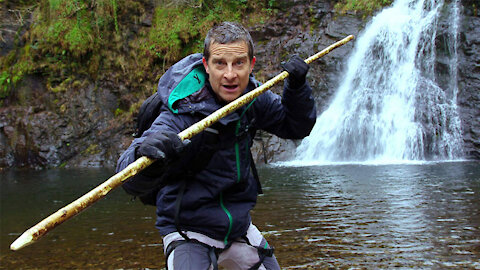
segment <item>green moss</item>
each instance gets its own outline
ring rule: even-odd
[[[145,9],[151,8],[151,1],[121,0],[51,0],[31,1],[23,0],[20,5],[30,6],[33,11],[33,22],[22,38],[23,47],[16,48],[6,55],[0,58],[0,103],[14,91],[16,86],[26,75],[35,74],[44,77],[48,89],[56,93],[61,101],[64,93],[83,86],[74,83],[78,81],[95,81],[105,79],[125,83],[132,91],[148,96],[145,86],[157,80],[169,66],[182,57],[203,50],[203,40],[207,31],[215,24],[224,21],[241,21],[247,26],[255,24],[260,20],[266,21],[272,13],[284,5],[282,1],[213,0],[163,1],[161,5],[155,4],[151,27],[140,26],[150,12]],[[132,32],[132,24],[139,26]]]
[[[62,53],[78,59],[85,56],[90,53],[98,51],[102,45],[106,44],[108,38],[118,31],[117,10],[117,2],[114,0],[99,0],[95,1],[83,0],[75,0],[71,1],[61,0],[49,0],[48,3],[41,2],[41,7],[37,10],[38,14],[39,22],[32,27],[32,37],[38,41],[40,47],[44,53],[48,53],[54,55]]]
[[[0,98],[4,98],[8,96],[10,91],[12,81],[10,77],[10,74],[6,71],[2,71],[4,72],[0,73]]]
[[[18,83],[25,75],[30,73],[34,67],[34,61],[31,54],[31,45],[26,43],[25,47],[21,48],[17,51],[13,51],[9,53],[6,57],[0,60],[1,66],[3,67],[0,71],[0,98],[5,98],[9,96],[11,91],[13,90]]]
[[[84,154],[88,155],[92,155],[97,154],[101,152],[101,150],[98,144],[92,144],[88,146],[88,148],[81,152]]]
[[[66,104],[62,104],[59,108],[59,110],[63,115],[67,110],[67,105]],[[67,146],[69,146],[68,144]]]
[[[117,10],[117,4],[116,0],[111,0],[112,7],[113,11],[113,15],[115,30],[115,31],[118,35],[119,29],[118,25]]]
[[[195,24],[194,9],[188,9],[184,11],[182,8],[171,8],[167,9],[156,9],[155,16],[154,26],[149,34],[149,39],[150,43],[148,47],[151,52],[157,57],[163,59],[172,60],[181,56],[182,49],[182,45],[188,43],[199,34],[197,29],[192,26]]]
[[[115,117],[117,117],[123,115],[125,113],[122,109],[118,108],[117,108],[114,113]]]
[[[93,50],[97,49],[102,40],[95,36],[96,33],[92,27],[95,23],[95,14],[87,11],[88,5],[82,1],[70,1],[50,0],[50,8],[48,14],[42,14],[49,17],[45,22],[32,30],[36,38],[40,34],[44,35],[41,41],[41,47],[51,53],[56,54],[62,53],[63,54],[68,53],[75,58],[81,57]]]
[[[191,53],[202,52],[203,48],[203,40],[208,30],[215,24],[225,20],[232,21],[241,21],[243,14],[256,8],[261,8],[265,7],[257,4],[249,4],[248,1],[227,0],[219,1],[210,1],[204,0],[196,2],[196,5],[173,5],[169,7],[161,6],[156,9],[152,28],[148,35],[148,42],[146,46],[150,53],[161,60],[174,61]]]
[[[342,13],[349,11],[359,12],[365,15],[363,16],[368,16],[379,10],[384,7],[392,4],[393,0],[343,0],[335,5],[335,9]]]
[[[133,114],[137,113],[143,102],[143,100],[141,100],[131,105],[128,112],[129,114]]]

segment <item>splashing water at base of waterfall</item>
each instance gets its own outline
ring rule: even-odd
[[[356,43],[356,48],[348,62],[348,68],[336,95],[327,110],[320,115],[309,137],[303,140],[297,151],[296,160],[303,163],[360,162],[388,163],[433,160],[447,160],[460,159],[462,155],[462,143],[460,122],[456,107],[457,83],[457,59],[456,44],[459,19],[458,3],[453,3],[453,8],[444,9],[449,10],[448,45],[445,49],[449,50],[447,79],[448,85],[440,86],[435,76],[436,56],[436,41],[438,21],[444,4],[443,0],[396,0],[394,4],[374,17]]]

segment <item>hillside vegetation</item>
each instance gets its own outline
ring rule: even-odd
[[[26,75],[38,75],[45,79],[46,86],[49,91],[58,92],[68,91],[81,84],[86,79],[97,80],[112,74],[121,74],[120,78],[108,78],[123,80],[132,89],[141,90],[145,88],[144,81],[153,82],[174,62],[190,53],[202,51],[202,42],[207,30],[216,23],[226,20],[239,21],[248,26],[263,22],[273,13],[281,9],[286,10],[291,4],[287,1],[205,0],[150,1],[118,0],[47,0],[37,1],[17,0],[8,2],[8,11],[15,12],[19,26],[15,38],[15,48],[0,57],[0,105],[9,105],[19,102],[14,89]],[[336,4],[336,8],[341,11],[354,10],[369,13],[383,5],[390,4],[390,0],[345,0]],[[119,111],[129,108],[119,108]]]

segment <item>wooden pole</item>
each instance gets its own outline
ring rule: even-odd
[[[10,245],[10,250],[18,250],[33,243],[54,228],[77,214],[86,208],[107,195],[113,189],[119,186],[125,181],[150,165],[155,161],[147,157],[141,157],[127,167],[81,197],[57,211],[26,231]],[[288,72],[284,71],[279,74],[262,85],[224,106],[207,117],[188,128],[178,134],[182,140],[189,139],[196,135],[222,118],[238,109],[269,89],[274,85],[288,77]],[[355,37],[351,35],[333,44],[316,54],[305,60],[308,65],[312,62],[328,53],[334,49],[343,45]]]

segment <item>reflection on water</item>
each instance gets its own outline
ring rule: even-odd
[[[297,167],[264,167],[259,169],[265,195],[261,196],[253,214],[254,223],[265,233],[268,240],[276,249],[277,257],[283,269],[376,268],[412,268],[435,269],[455,268],[480,269],[480,162],[462,162],[415,165],[352,165]],[[154,228],[154,209],[131,200],[120,188],[83,213],[55,229],[38,242],[17,252],[10,251],[8,247],[22,232],[42,219],[83,194],[110,176],[112,170],[86,169],[15,172],[3,172],[0,176],[0,208],[1,212],[0,269],[122,269],[161,269],[164,265],[160,238]]]

